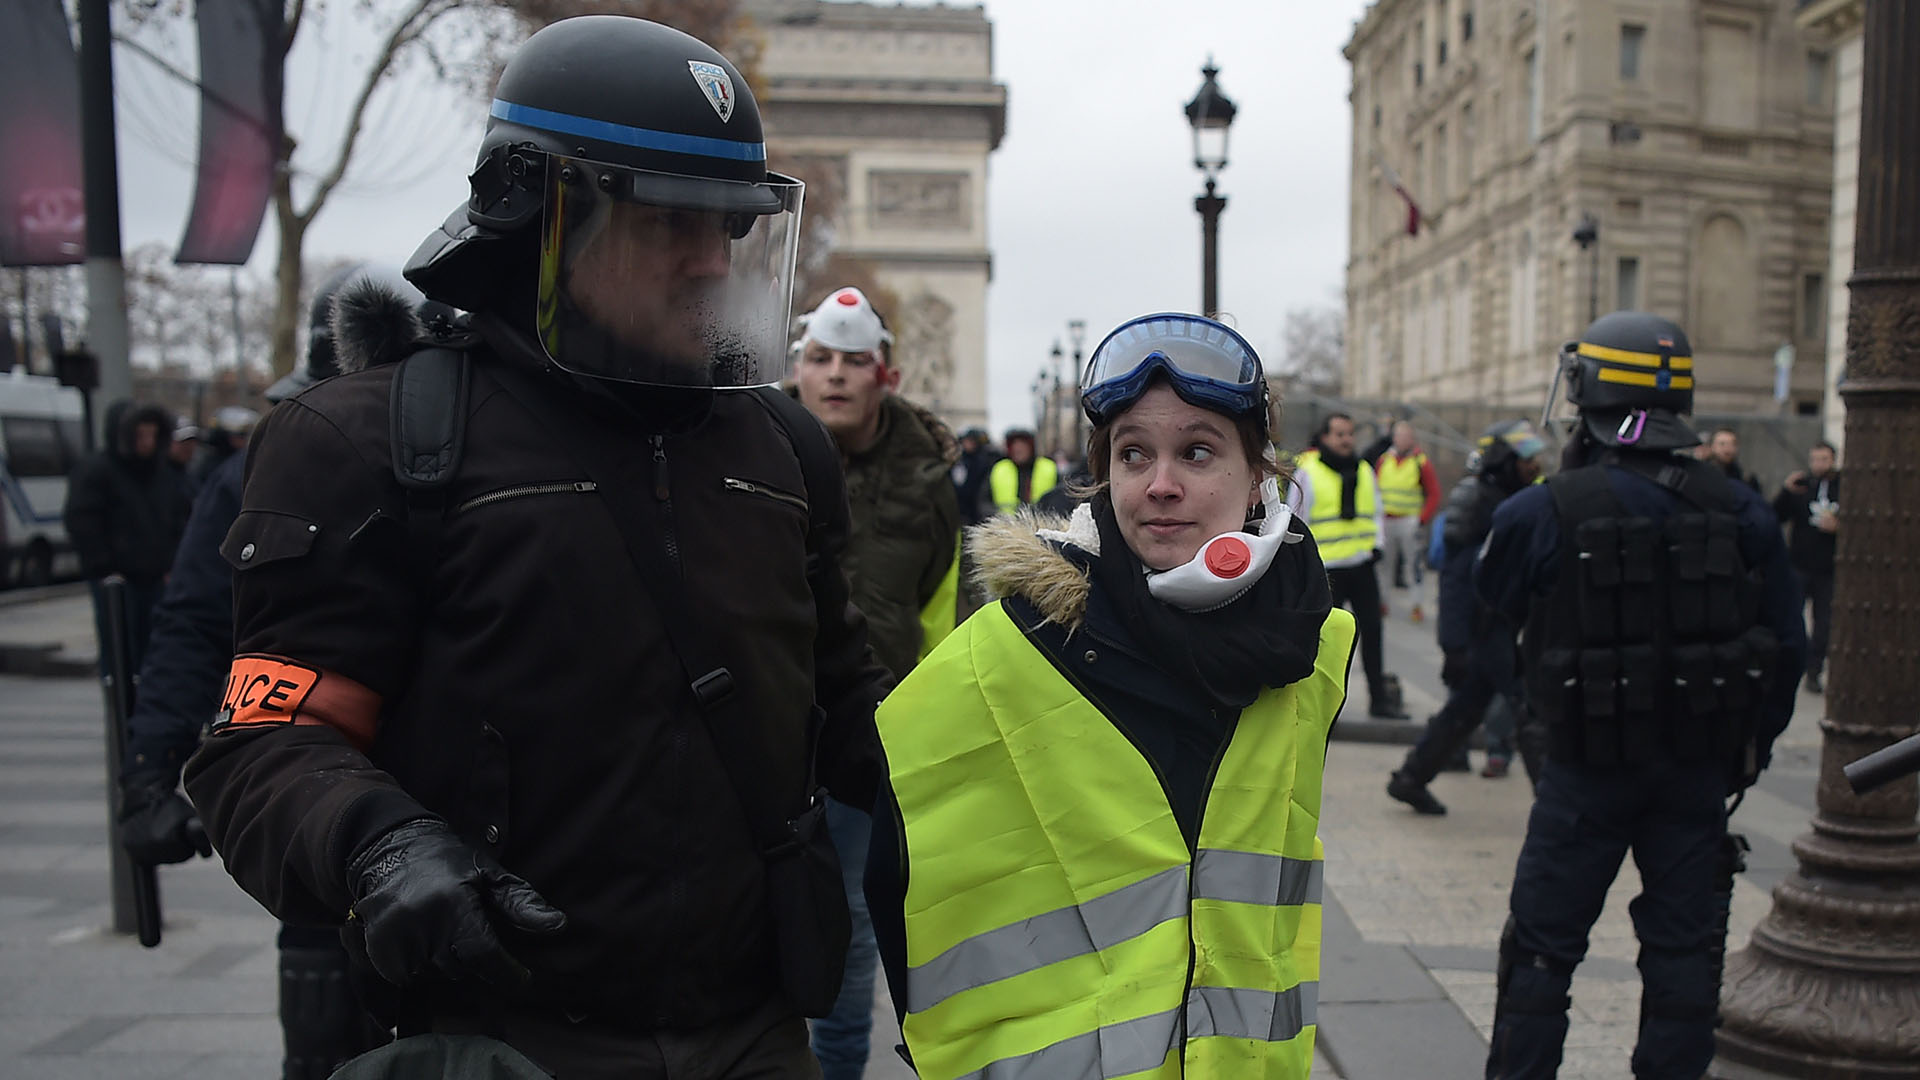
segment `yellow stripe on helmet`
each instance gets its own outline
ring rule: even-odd
[[[1660,354],[1629,351],[1580,342],[1576,350],[1579,355],[1602,361],[1642,367],[1658,368],[1663,365]],[[1685,355],[1674,355],[1668,358],[1668,364],[1671,370],[1688,371],[1692,369],[1692,357]]]
[[[1658,387],[1658,380],[1655,374],[1645,372],[1625,371],[1603,367],[1597,373],[1598,381],[1652,388]],[[1692,376],[1674,375],[1670,379],[1667,389],[1678,390],[1688,390],[1693,388]]]

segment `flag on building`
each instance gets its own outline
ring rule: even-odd
[[[1374,157],[1382,177],[1407,205],[1406,233],[1410,236],[1418,236],[1422,218],[1421,210],[1415,198],[1408,190],[1397,173],[1386,161],[1384,157],[1376,151]]]

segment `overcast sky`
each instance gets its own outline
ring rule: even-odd
[[[1349,73],[1340,51],[1365,0],[1216,0],[1187,6],[1158,0],[986,0],[995,40],[995,76],[1009,87],[1008,135],[990,161],[989,220],[995,275],[989,293],[989,397],[994,429],[1032,422],[1031,382],[1070,318],[1087,320],[1089,350],[1105,332],[1131,316],[1155,310],[1197,310],[1200,303],[1200,223],[1191,201],[1201,188],[1182,107],[1200,86],[1200,64],[1212,54],[1223,90],[1239,105],[1221,191],[1229,201],[1221,223],[1220,303],[1272,367],[1280,362],[1280,330],[1288,308],[1334,302],[1346,255]],[[308,256],[355,256],[398,264],[466,194],[465,181],[484,121],[484,102],[423,78],[406,78],[377,94],[355,168],[308,234]],[[140,58],[117,53],[124,242],[178,244],[189,204],[196,110],[192,96]],[[301,32],[287,82],[289,129],[315,145],[335,139],[351,89],[346,80],[372,49],[354,4],[337,2]],[[269,275],[277,242],[269,214],[251,266]],[[317,156],[302,152],[295,165],[317,171]]]

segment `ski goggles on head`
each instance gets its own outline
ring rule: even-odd
[[[1119,326],[1096,347],[1083,375],[1082,409],[1093,423],[1101,425],[1134,403],[1157,377],[1164,376],[1182,400],[1191,405],[1233,416],[1265,413],[1268,394],[1263,368],[1253,348],[1237,332],[1213,320],[1191,314],[1163,313],[1138,317]]]

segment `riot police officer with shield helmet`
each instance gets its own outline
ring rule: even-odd
[[[885,684],[837,563],[848,528],[843,483],[828,435],[797,402],[761,388],[782,374],[802,185],[767,169],[759,115],[746,81],[722,55],[693,37],[640,19],[590,15],[549,25],[522,45],[501,74],[467,202],[421,247],[405,273],[427,296],[472,313],[468,331],[421,351],[405,342],[358,342],[356,351],[406,357],[315,386],[272,412],[255,438],[242,510],[222,550],[235,569],[236,652],[222,713],[187,771],[187,788],[236,880],[286,920],[346,925],[350,950],[402,1036],[499,1039],[549,1071],[576,1078],[677,1076],[692,1061],[713,1077],[817,1077],[801,1015],[824,1013],[837,989],[848,924],[841,878],[823,827],[824,787],[850,805],[871,805],[878,772],[871,712]]]
[[[1476,590],[1508,633],[1522,631],[1520,654],[1530,707],[1547,726],[1550,747],[1515,874],[1509,922],[1500,942],[1497,1006],[1487,1078],[1541,1078],[1556,1074],[1567,1030],[1570,980],[1624,857],[1631,850],[1645,885],[1630,909],[1640,947],[1643,999],[1632,1072],[1642,1078],[1697,1078],[1712,1058],[1725,913],[1718,868],[1726,841],[1726,799],[1752,785],[1791,715],[1804,649],[1798,586],[1770,510],[1752,491],[1680,451],[1699,441],[1680,416],[1692,410],[1695,365],[1681,328],[1651,313],[1617,312],[1600,318],[1561,353],[1561,371],[1580,416],[1557,475],[1501,503],[1475,573]]]

